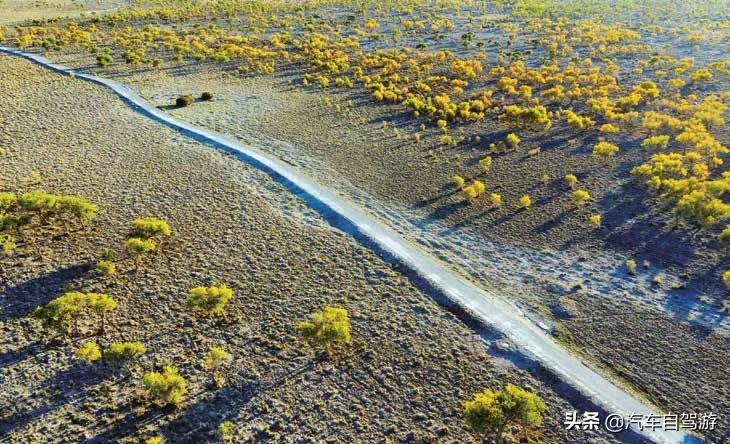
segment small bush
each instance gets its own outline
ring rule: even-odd
[[[188,305],[195,310],[199,310],[210,316],[218,316],[224,314],[228,303],[234,294],[232,289],[224,285],[207,287],[199,286],[190,290],[189,294]]]
[[[593,155],[595,156],[607,158],[612,156],[619,152],[619,147],[613,144],[603,141],[601,141],[593,147]]]
[[[225,421],[220,424],[218,428],[219,433],[222,441],[225,442],[232,442],[233,435],[235,424],[231,421]]]
[[[581,205],[590,200],[590,195],[587,191],[580,189],[582,190],[577,190],[573,192],[572,196],[573,202],[577,205]]]
[[[156,249],[156,243],[152,240],[146,240],[134,237],[125,241],[125,248],[127,251],[137,264],[138,264],[143,256],[148,253]]]
[[[531,207],[532,201],[529,195],[525,194],[526,195],[521,196],[519,200],[521,207],[521,208],[528,209]]]
[[[502,197],[500,194],[496,193],[491,193],[489,197],[490,199],[491,205],[494,207],[500,207],[502,204]]]
[[[104,67],[113,62],[113,57],[111,54],[105,53],[106,54],[101,54],[97,56],[96,61],[97,59],[97,63],[100,67]]]
[[[202,362],[211,372],[211,376],[213,381],[217,387],[222,387],[225,381],[225,378],[223,374],[223,369],[232,359],[232,355],[227,352],[222,348],[218,347],[212,347],[207,358]]]
[[[165,441],[164,437],[160,436],[156,436],[150,438],[145,441],[145,444],[165,444],[166,441]]]
[[[187,384],[185,379],[181,376],[176,368],[171,366],[165,366],[162,372],[150,372],[145,374],[142,381],[149,394],[155,398],[159,404],[178,406],[182,400],[187,391]]]
[[[186,107],[193,104],[195,101],[194,97],[189,95],[185,95],[177,98],[175,103],[177,108],[178,107]]]
[[[171,235],[171,230],[168,223],[166,221],[153,217],[145,217],[133,220],[132,225],[136,234],[140,237],[146,239],[158,236],[163,236],[167,237]]]
[[[454,183],[457,188],[457,189],[461,189],[464,185],[465,181],[464,178],[458,175],[455,175],[453,179]]]
[[[3,253],[7,257],[13,256],[17,248],[17,244],[15,242],[13,237],[9,235],[0,235],[0,247]],[[2,226],[0,223],[0,227]]]
[[[99,274],[106,276],[113,276],[116,272],[116,265],[112,262],[104,260],[100,260],[97,264],[96,269]]]
[[[58,207],[59,211],[64,211],[69,213],[78,218],[82,225],[86,222],[96,217],[99,207],[80,197],[72,196],[60,196],[58,199]]]
[[[573,189],[578,182],[578,180],[576,176],[572,174],[568,174],[564,176],[564,181],[568,184],[571,189]]]
[[[489,169],[491,166],[493,162],[493,160],[491,156],[487,156],[480,160],[479,161],[479,165],[483,172],[486,173]]]
[[[209,101],[213,99],[213,94],[210,92],[203,92],[201,95],[201,100],[205,101]]]
[[[104,349],[104,358],[109,362],[116,365],[127,362],[140,355],[146,353],[146,347],[140,342],[114,342]]]
[[[18,200],[18,203],[22,209],[36,213],[43,220],[48,216],[56,211],[59,199],[59,197],[55,195],[46,193],[40,190],[27,192],[22,194]]]
[[[524,427],[533,425],[537,426],[542,423],[542,414],[545,409],[545,405],[542,399],[537,395],[508,383],[505,388],[496,392],[488,389],[476,394],[472,400],[463,403],[465,421],[472,431],[482,439],[489,435],[495,436],[498,442],[502,442],[504,433],[508,426],[515,423]]]
[[[626,262],[626,267],[628,272],[633,275],[636,274],[637,262],[633,259],[628,259]]]
[[[78,318],[82,312],[86,305],[86,295],[79,292],[68,292],[50,301],[45,307],[37,307],[31,317],[41,322],[44,327],[58,330],[61,334],[66,335],[72,332],[72,327],[74,332],[78,330]]]
[[[17,201],[17,195],[13,193],[5,192],[0,192],[0,211],[5,211],[12,207]]]
[[[297,324],[296,329],[300,336],[306,341],[314,345],[323,347],[327,353],[331,355],[337,346],[349,344],[351,340],[351,327],[348,313],[344,308],[327,306],[322,311],[313,313],[308,321],[303,321]]]
[[[722,278],[726,288],[730,289],[730,270],[727,270],[723,272]]]
[[[511,133],[509,134],[508,134],[506,139],[508,144],[513,148],[516,148],[522,140],[516,135],[517,134]]]
[[[75,353],[75,356],[79,359],[89,364],[97,360],[101,357],[101,352],[97,344],[91,341],[87,341],[78,348]]]
[[[594,228],[600,228],[601,224],[601,219],[602,219],[600,214],[595,214],[591,216],[590,216],[589,220],[591,224]]]
[[[105,322],[107,314],[117,308],[117,302],[112,298],[105,294],[97,293],[86,293],[86,305],[91,311],[99,317],[100,321],[100,332],[103,334],[105,330]]]

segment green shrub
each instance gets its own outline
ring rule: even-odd
[[[296,327],[298,333],[305,341],[317,346],[323,347],[327,353],[331,355],[336,347],[342,345],[349,344],[351,340],[351,327],[348,313],[344,308],[327,306],[322,311],[313,313],[308,321],[299,322]]]
[[[51,301],[44,307],[37,307],[31,317],[41,322],[44,327],[58,330],[62,334],[66,335],[70,333],[72,328],[74,332],[78,330],[78,318],[86,306],[86,294],[78,292],[68,292]]]
[[[116,365],[124,363],[146,352],[146,347],[140,342],[114,342],[104,349],[104,358],[109,362]]]
[[[234,294],[232,289],[224,285],[207,287],[199,286],[190,290],[189,294],[188,305],[194,310],[198,310],[203,312],[209,316],[218,316],[224,314],[228,303]]]
[[[470,429],[482,439],[489,435],[495,436],[498,442],[502,442],[504,433],[507,427],[514,423],[524,427],[536,425],[540,425],[542,421],[542,414],[546,406],[540,396],[508,383],[504,390],[495,392],[489,389],[476,394],[472,400],[464,402],[464,418]]]
[[[98,206],[95,205],[83,198],[74,196],[62,196],[58,198],[57,206],[59,211],[67,212],[79,219],[82,224],[96,217],[98,210]]]
[[[152,240],[146,240],[135,237],[125,240],[125,248],[130,255],[134,260],[138,265],[144,255],[156,249],[156,243]]]
[[[726,225],[725,227],[718,236],[718,240],[721,245],[726,249],[730,249],[730,225]]]
[[[185,107],[191,105],[195,102],[195,100],[192,96],[188,95],[183,95],[185,96],[181,96],[176,99],[176,106],[179,107]]]
[[[0,235],[0,248],[2,248],[3,254],[7,257],[13,256],[17,248],[17,244],[15,242],[13,237],[9,235]]]
[[[97,63],[100,67],[104,67],[113,62],[113,60],[114,60],[112,55],[107,53],[103,53],[105,54],[101,54],[96,57]]]
[[[133,220],[132,225],[136,235],[144,239],[147,239],[158,236],[171,236],[171,230],[169,225],[166,221],[153,217],[145,217]]]
[[[212,347],[207,358],[202,362],[211,372],[211,376],[213,381],[218,387],[222,387],[225,381],[225,378],[223,374],[223,369],[232,359],[232,355],[230,354],[222,348],[218,347]]]
[[[232,421],[224,421],[219,425],[218,429],[220,437],[223,442],[232,442],[233,438],[233,434],[235,425]]]
[[[91,341],[87,341],[78,348],[75,353],[75,356],[79,359],[89,364],[97,360],[101,357],[101,353],[99,348],[97,344]]]
[[[12,193],[4,192],[0,192],[0,211],[5,211],[9,209],[17,202],[17,198],[16,194]]]
[[[203,92],[201,95],[201,100],[205,101],[209,101],[213,99],[213,94],[209,92]]]
[[[96,269],[99,274],[106,276],[110,276],[115,274],[116,270],[116,266],[113,262],[104,260],[100,260],[97,264]]]
[[[117,308],[117,302],[106,294],[96,293],[86,293],[86,304],[92,313],[98,316],[100,320],[100,331],[103,335],[105,331],[105,322],[107,314]]]
[[[626,262],[626,267],[628,272],[633,275],[636,274],[637,265],[635,260],[633,259],[628,259]]]
[[[40,217],[42,221],[47,217],[56,211],[58,205],[59,197],[55,195],[46,193],[40,190],[36,190],[24,193],[18,198],[18,203],[23,210],[34,212]]]
[[[143,384],[147,391],[152,396],[162,405],[171,405],[178,406],[187,390],[187,384],[184,378],[180,375],[175,367],[169,366],[165,366],[162,372],[150,372],[145,374],[143,378]]]

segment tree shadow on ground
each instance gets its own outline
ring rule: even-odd
[[[61,294],[66,286],[88,273],[89,264],[75,264],[44,273],[38,276],[2,290],[2,301],[0,301],[0,321],[6,321],[13,318],[19,318],[27,316],[38,306],[44,305]]]

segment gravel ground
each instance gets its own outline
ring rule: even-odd
[[[217,425],[226,419],[234,422],[236,440],[315,441],[470,441],[459,417],[460,402],[485,386],[498,388],[510,381],[537,391],[548,403],[544,426],[522,438],[528,442],[605,442],[613,439],[601,433],[562,430],[563,413],[574,408],[543,381],[487,355],[480,336],[415,288],[396,270],[346,235],[334,229],[268,177],[238,161],[185,138],[134,113],[106,91],[85,82],[54,75],[23,61],[1,56],[0,85],[5,94],[0,104],[0,144],[5,150],[0,171],[0,189],[17,192],[39,187],[51,192],[81,195],[100,205],[100,214],[89,230],[62,234],[60,227],[32,231],[18,255],[0,260],[0,406],[0,433],[13,442],[134,441],[161,433],[171,442],[203,442],[215,440]],[[28,316],[34,307],[68,290],[107,292],[120,302],[106,336],[94,338],[103,345],[116,340],[142,340],[149,352],[128,370],[80,365],[72,356],[75,344],[53,341]],[[294,323],[326,304],[341,304],[352,314],[354,339],[351,353],[336,362],[321,360],[294,338]],[[169,220],[174,232],[172,239],[137,270],[120,251],[132,218],[149,214]],[[189,381],[189,393],[178,411],[154,407],[141,396],[139,375],[165,363],[174,363]],[[227,320],[217,322],[194,317],[185,306],[186,293],[193,285],[225,282],[236,291]],[[211,388],[210,376],[200,363],[211,344],[223,346],[235,356],[225,388]],[[88,272],[106,247],[117,254],[118,274],[104,279]],[[93,331],[90,325],[81,325],[85,334]]]
[[[663,216],[641,199],[645,192],[625,179],[625,172],[647,155],[642,152],[626,152],[616,159],[601,162],[590,155],[591,142],[578,138],[540,142],[544,150],[535,159],[518,152],[497,158],[487,182],[504,195],[507,207],[496,211],[479,206],[464,206],[443,181],[458,171],[478,175],[474,161],[485,152],[475,142],[457,150],[430,149],[436,134],[427,135],[420,145],[402,140],[380,127],[383,118],[398,123],[397,106],[385,111],[368,106],[347,107],[348,95],[330,95],[345,111],[324,104],[320,95],[294,88],[286,76],[241,79],[187,64],[159,71],[128,71],[121,66],[102,73],[134,86],[153,103],[165,107],[179,95],[213,91],[216,100],[170,111],[175,116],[232,136],[279,155],[393,224],[397,229],[481,284],[495,289],[531,312],[535,318],[552,326],[558,338],[586,359],[664,410],[682,412],[714,411],[720,415],[719,434],[728,429],[730,377],[726,371],[729,348],[727,314],[722,311],[726,297],[717,287],[717,272],[728,261],[717,255],[711,240],[672,230]],[[569,194],[560,178],[567,172],[576,173],[597,202],[595,208],[570,209]],[[536,207],[529,211],[516,211],[516,202],[524,187],[529,187]],[[598,207],[604,216],[604,227],[591,232],[585,220]],[[624,263],[628,257],[636,258],[641,267],[637,276],[627,274]],[[544,171],[554,178],[546,187],[533,186]],[[78,59],[68,58],[67,63],[84,66]]]
[[[428,133],[420,144],[404,141],[393,134],[392,125],[400,125],[396,107],[347,107],[347,100],[360,98],[335,94],[329,96],[345,110],[339,112],[324,103],[320,95],[292,87],[293,76],[241,78],[186,65],[158,71],[128,71],[123,67],[112,67],[103,73],[135,87],[153,103],[166,108],[177,96],[211,90],[215,101],[169,111],[177,116],[275,153],[394,225],[397,229],[479,283],[496,290],[525,308],[537,319],[552,326],[557,338],[627,387],[668,412],[714,412],[720,414],[719,434],[727,430],[730,377],[727,373],[728,317],[722,310],[726,301],[715,275],[728,260],[719,257],[710,238],[673,231],[660,213],[648,207],[642,190],[625,179],[625,172],[647,155],[639,151],[622,153],[619,159],[599,161],[590,155],[590,141],[577,138],[547,142],[534,139],[544,147],[538,158],[525,157],[524,152],[498,157],[487,180],[488,187],[502,193],[508,205],[497,211],[463,205],[443,181],[456,173],[477,175],[476,159],[483,154],[484,137],[457,150],[431,149],[436,135]],[[576,174],[597,201],[593,209],[570,209],[568,192],[560,179],[568,171]],[[536,206],[531,211],[517,211],[515,202],[527,186]],[[627,275],[624,263],[630,256],[650,265],[636,276]],[[591,231],[585,220],[597,207],[603,213],[604,225],[600,231]],[[544,171],[554,178],[546,187],[533,186]],[[79,59],[67,55],[63,61],[76,66],[86,66]],[[383,119],[389,119],[389,129],[381,129]]]

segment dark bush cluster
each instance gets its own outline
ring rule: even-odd
[[[185,107],[193,104],[195,101],[194,97],[189,95],[185,95],[178,97],[176,100],[176,106],[179,107]]]

